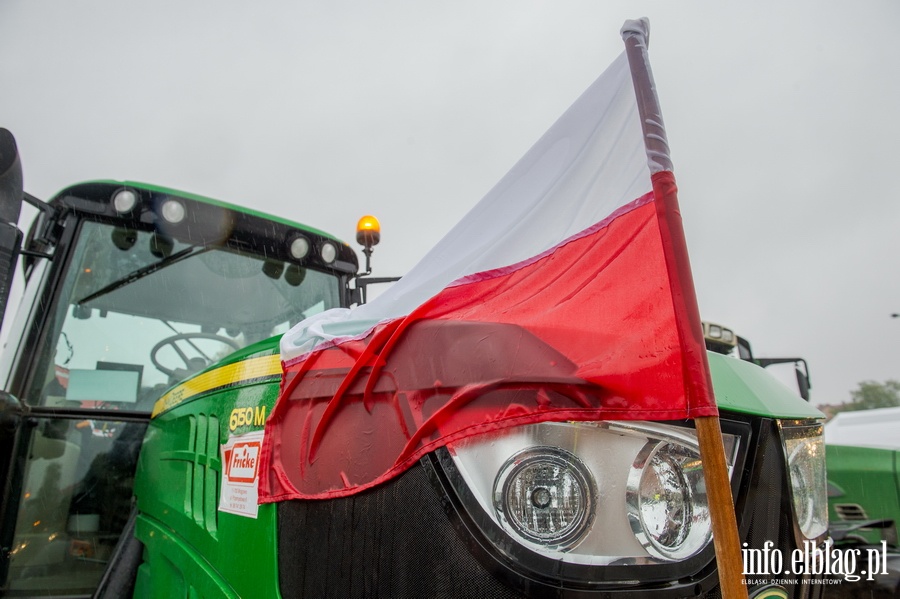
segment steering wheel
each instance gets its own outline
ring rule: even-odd
[[[208,364],[208,359],[205,355],[189,358],[178,345],[178,341],[189,341],[193,339],[210,339],[228,346],[235,350],[241,349],[239,345],[231,339],[213,333],[195,332],[190,332],[173,335],[163,339],[154,346],[150,353],[151,362],[161,372],[171,377],[175,376],[178,369],[171,369],[163,366],[157,359],[157,354],[163,347],[171,346],[183,362],[188,373],[191,374],[205,368]]]

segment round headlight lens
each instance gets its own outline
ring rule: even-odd
[[[494,485],[494,505],[500,522],[505,528],[526,540],[548,548],[564,549],[572,547],[582,538],[592,522],[596,492],[593,480],[588,470],[578,458],[569,452],[554,447],[539,447],[527,449],[515,455],[506,462],[499,472]]]
[[[180,222],[185,218],[186,212],[184,206],[179,202],[175,200],[166,200],[163,204],[161,210],[162,215],[165,220],[171,223],[176,224]]]
[[[665,559],[678,560],[688,558],[707,545],[711,537],[711,525],[700,459],[697,453],[685,447],[671,443],[652,440],[642,448],[632,466],[628,479],[626,497],[629,519],[636,538],[652,556]]]
[[[302,236],[298,236],[291,241],[290,246],[290,252],[292,257],[297,260],[300,260],[306,257],[310,249],[310,244],[308,239]]]
[[[133,190],[127,189],[121,189],[114,194],[113,201],[113,205],[117,212],[121,214],[129,212],[137,205],[137,195]]]
[[[326,264],[330,264],[336,260],[337,254],[337,249],[334,244],[329,242],[325,242],[321,247],[320,254],[322,259]]]

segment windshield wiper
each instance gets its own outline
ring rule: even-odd
[[[210,251],[211,247],[201,246],[190,246],[180,251],[170,255],[157,262],[138,269],[113,282],[75,302],[75,305],[81,305],[98,298],[132,283],[171,265],[181,261],[189,257]]]

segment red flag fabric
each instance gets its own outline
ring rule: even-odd
[[[283,337],[281,348],[284,371],[280,396],[266,424],[259,492],[260,502],[348,496],[395,477],[428,452],[453,441],[507,427],[546,421],[678,419],[718,414],[707,383],[703,342],[684,310],[683,267],[674,250],[684,240],[673,236],[666,220],[678,217],[674,179],[671,171],[649,172],[626,58],[623,53],[500,182],[408,275],[372,303],[350,310],[326,311],[302,322]]]

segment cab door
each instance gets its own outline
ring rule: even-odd
[[[12,450],[13,464],[6,490],[2,568],[3,582],[0,592],[3,596],[90,596],[98,586],[130,514],[134,473],[148,415],[113,413],[119,411],[103,409],[56,409],[36,405],[23,411],[15,431],[5,431],[5,439]]]
[[[133,481],[140,448],[153,404],[143,386],[145,364],[123,355],[102,338],[99,312],[93,310],[94,321],[85,320],[90,311],[80,310],[69,301],[89,248],[67,251],[81,225],[71,216],[55,249],[53,260],[40,260],[30,277],[17,318],[11,323],[2,372],[5,391],[0,392],[0,541],[0,597],[90,597],[99,586],[131,512]]]

